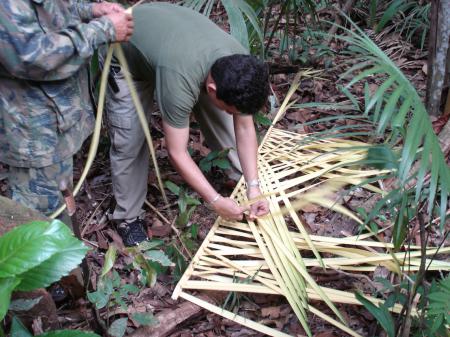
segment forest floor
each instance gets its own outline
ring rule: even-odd
[[[183,304],[184,300],[172,300],[171,295],[180,275],[180,271],[189,261],[189,256],[194,254],[212,226],[217,216],[203,202],[197,206],[185,227],[178,229],[178,235],[172,229],[173,220],[178,211],[178,197],[167,190],[171,211],[166,208],[157,185],[157,179],[152,168],[149,173],[147,200],[160,214],[145,205],[149,237],[164,241],[163,247],[175,247],[180,254],[169,254],[175,265],[160,271],[155,285],[150,288],[140,283],[141,272],[133,267],[132,257],[127,255],[119,238],[108,218],[114,206],[108,153],[109,145],[107,130],[103,130],[98,154],[80,193],[76,196],[77,214],[85,243],[92,248],[87,257],[92,287],[97,286],[105,258],[105,254],[112,241],[118,248],[118,255],[113,268],[120,276],[122,284],[135,284],[140,290],[122,297],[126,306],[99,310],[96,320],[104,324],[136,312],[152,312],[161,324],[139,330],[139,321],[128,320],[128,333],[137,336],[197,336],[201,337],[224,336],[236,337],[247,336],[262,336],[262,334],[207,311]],[[323,71],[315,77],[303,79],[293,98],[300,103],[313,102],[341,102],[347,99],[337,87],[345,58],[337,53],[331,57],[313,57],[315,50],[311,48],[308,67]],[[295,336],[306,335],[286,300],[276,296],[246,294],[238,297],[239,306],[227,310],[238,310],[241,314]],[[420,94],[424,94],[426,85],[426,53],[401,40],[396,34],[381,37],[382,47],[408,76]],[[57,302],[59,322],[63,328],[90,330],[89,322],[95,320],[91,311],[92,305],[82,291],[77,291],[73,283],[63,284],[66,293]],[[300,215],[313,234],[335,237],[351,236],[358,233],[359,227],[357,223],[320,207],[308,206]],[[380,267],[375,273],[361,274],[349,274],[341,272],[324,272],[319,269],[309,271],[318,283],[337,289],[354,291],[359,290],[374,294],[384,286],[375,281],[376,277],[388,278],[390,272]],[[312,133],[346,123],[346,120],[305,127],[303,123],[343,112],[317,109],[291,109],[276,126],[283,129],[301,133]],[[169,180],[181,187],[186,185],[169,162],[163,136],[160,115],[156,110],[150,122],[158,163],[164,181]],[[340,305],[339,309],[354,330],[364,336],[373,336],[377,329],[377,322],[372,315],[360,306]],[[296,73],[283,71],[283,66],[290,65],[286,59],[281,58],[272,60],[274,71],[279,73],[270,76],[274,96],[278,102],[282,102]],[[225,196],[230,195],[237,183],[227,178],[222,170],[213,167],[206,175],[218,192]],[[337,337],[345,334],[311,314],[309,323],[315,337]],[[198,129],[192,127],[189,144],[194,160],[198,162],[209,153]],[[353,197],[348,206],[355,208],[363,205],[369,209],[374,200],[373,196],[362,191]],[[80,176],[87,154],[87,145],[75,158],[74,181]],[[202,295],[220,306],[224,305],[228,293],[205,291]],[[6,194],[5,176],[0,168],[0,193]],[[179,319],[179,324],[172,328],[168,322],[175,311]],[[332,41],[329,49],[337,51],[343,47]],[[437,132],[446,120],[434,120]],[[264,135],[267,127],[258,125],[259,136]],[[437,243],[441,238],[437,233],[429,245]],[[391,238],[389,230],[384,233],[386,242]],[[201,200],[195,193],[190,191],[190,195]],[[363,98],[364,92],[362,87],[359,95]],[[276,108],[268,114],[272,118]],[[318,308],[325,310],[325,306],[318,304]]]

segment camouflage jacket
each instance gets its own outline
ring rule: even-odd
[[[74,0],[0,0],[0,162],[19,167],[44,167],[61,161],[73,155],[81,147],[82,143],[92,132],[94,121],[88,86],[88,63],[95,50],[101,45],[113,40],[115,33],[112,23],[107,18],[92,19],[92,5]]]

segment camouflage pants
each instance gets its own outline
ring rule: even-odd
[[[50,215],[60,207],[63,203],[63,199],[59,189],[59,185],[60,181],[65,180],[71,184],[73,177],[73,160],[71,156],[70,158],[58,163],[48,166],[40,168],[35,168],[9,167],[9,187],[11,191],[11,198],[16,201],[26,206],[37,210],[46,215]]]

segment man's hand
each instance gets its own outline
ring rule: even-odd
[[[250,213],[247,218],[252,221],[256,219],[258,217],[266,215],[269,211],[269,205],[267,200],[266,199],[262,199],[257,201],[250,206]],[[258,197],[262,194],[258,186],[251,186],[249,187],[248,188],[247,195],[250,200]]]
[[[121,42],[128,41],[132,35],[134,27],[133,18],[131,14],[121,11],[123,12],[116,12],[105,15],[113,24],[115,29],[115,42]]]
[[[238,205],[235,201],[229,198],[220,197],[217,201],[214,202],[213,207],[217,214],[226,220],[242,220],[244,212],[248,210],[248,207],[242,207]]]
[[[124,12],[124,8],[119,4],[115,3],[103,2],[99,2],[101,3],[94,3],[92,6],[92,13],[95,18],[114,13],[119,13]]]

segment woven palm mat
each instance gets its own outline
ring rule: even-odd
[[[348,327],[345,321],[339,318],[339,312],[327,303],[333,313],[332,317],[313,307],[308,300],[324,300],[324,295],[327,300],[335,303],[360,304],[353,293],[322,287],[316,284],[307,272],[308,268],[321,266],[325,269],[362,273],[374,271],[377,266],[383,266],[391,271],[398,272],[399,264],[408,270],[417,270],[420,263],[420,247],[411,247],[409,252],[390,253],[391,245],[379,241],[370,233],[344,238],[337,238],[308,235],[296,211],[308,203],[316,203],[361,223],[360,219],[333,198],[329,198],[325,192],[333,188],[332,181],[341,180],[339,187],[342,191],[344,180],[348,191],[350,185],[357,185],[368,179],[383,175],[379,170],[364,170],[353,163],[358,160],[362,160],[367,153],[360,148],[363,143],[345,140],[321,140],[271,127],[259,150],[258,166],[262,191],[266,195],[270,205],[270,214],[263,219],[259,219],[255,222],[231,222],[218,218],[174,290],[173,298],[181,297],[229,319],[271,336],[289,336],[284,333],[206,302],[193,295],[205,290],[232,292],[274,294],[285,296],[298,318],[304,310],[318,316],[353,336],[360,336]],[[245,186],[241,178],[231,197],[242,204],[247,202]],[[431,262],[430,269],[439,270],[450,270],[450,262],[436,261]],[[374,185],[367,184],[362,187],[376,193],[384,193]],[[432,248],[427,250],[427,256],[432,256],[437,250]],[[304,291],[295,289],[299,283],[304,285]],[[381,300],[365,296],[376,304]],[[399,312],[401,307],[393,306],[392,311]],[[309,258],[301,257],[306,250],[308,254]],[[302,302],[302,292],[307,300]],[[320,257],[326,252],[326,258]]]

